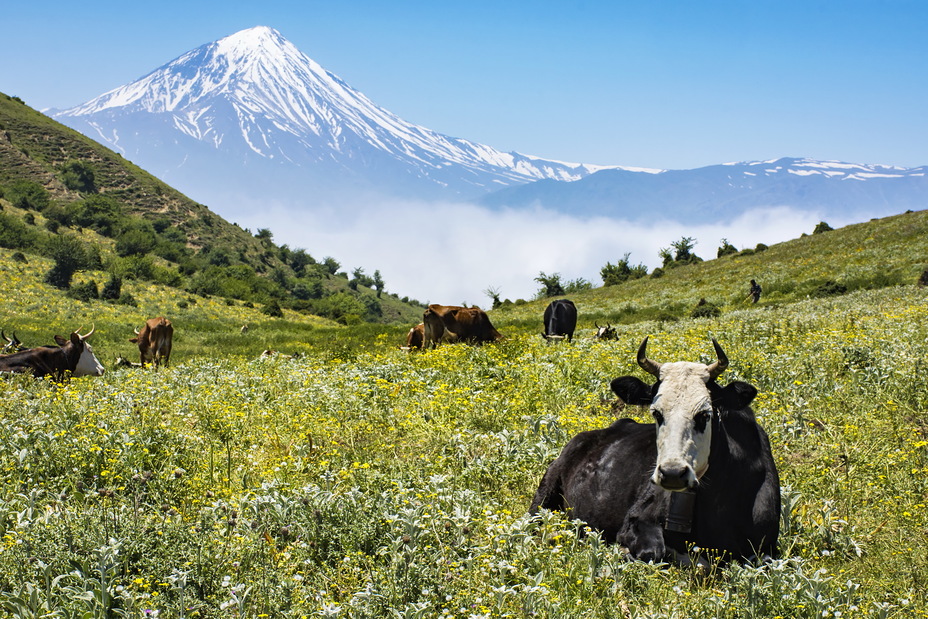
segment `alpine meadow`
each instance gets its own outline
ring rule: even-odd
[[[823,225],[799,238],[702,261],[673,262],[647,276],[570,294],[580,315],[572,343],[540,338],[546,299],[500,303],[487,313],[504,339],[481,347],[456,342],[421,351],[401,349],[423,307],[337,269],[229,223],[114,154],[9,98],[0,100],[0,329],[32,347],[92,326],[94,350],[106,374],[58,381],[17,374],[0,379],[0,607],[6,617],[83,617],[622,618],[876,618],[928,617],[928,211],[909,212],[836,229]],[[746,380],[759,390],[751,406],[769,437],[782,488],[779,557],[759,564],[713,563],[707,570],[630,560],[623,550],[560,512],[526,513],[542,474],[572,436],[626,417],[651,421],[647,407],[626,406],[609,391],[609,381],[626,373],[644,377],[635,353],[646,336],[653,359],[710,363],[716,338],[731,361],[720,381]],[[138,359],[132,331],[154,316],[168,316],[176,331],[168,367],[116,367],[116,356]],[[592,335],[601,324],[614,325],[618,339],[600,342]],[[745,299],[752,277],[764,287],[758,304]],[[149,247],[133,246],[134,229],[158,241]],[[92,187],[76,176],[94,170]]]

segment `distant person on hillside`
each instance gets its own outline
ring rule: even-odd
[[[750,279],[750,291],[745,300],[746,301],[749,299],[753,299],[752,303],[756,303],[759,301],[762,291],[761,287],[754,279]]]

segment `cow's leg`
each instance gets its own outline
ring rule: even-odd
[[[554,511],[564,509],[564,500],[561,479],[560,469],[555,462],[549,468],[544,475],[535,494],[529,510],[530,514],[535,514],[538,510],[542,508]]]
[[[643,561],[661,562],[665,560],[667,553],[663,532],[663,517],[670,494],[665,491],[657,489],[649,482],[643,493],[628,512],[622,528],[619,532],[617,539],[619,543],[627,548],[633,557]]]

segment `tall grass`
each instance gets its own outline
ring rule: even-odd
[[[915,287],[897,287],[775,307],[730,310],[719,318],[621,325],[619,341],[546,344],[533,327],[498,319],[507,340],[480,347],[449,345],[417,355],[399,351],[393,334],[370,334],[366,349],[313,346],[299,359],[191,355],[167,370],[121,370],[60,385],[20,377],[4,381],[0,443],[0,603],[9,616],[313,617],[906,617],[927,615],[928,447],[928,299]],[[606,425],[619,414],[643,418],[646,411],[621,407],[608,390],[609,379],[638,371],[633,352],[648,333],[655,360],[710,360],[709,336],[718,337],[733,363],[721,380],[745,379],[759,388],[754,411],[769,433],[785,490],[780,560],[762,567],[720,566],[706,579],[686,569],[635,562],[553,513],[531,520],[525,512],[542,473],[567,440],[578,431]]]

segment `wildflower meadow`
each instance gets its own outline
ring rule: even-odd
[[[125,369],[60,384],[21,376],[3,380],[0,434],[0,607],[8,617],[654,617],[928,617],[928,395],[928,299],[923,288],[902,286],[774,307],[737,309],[719,317],[621,325],[617,342],[598,342],[581,329],[573,343],[546,343],[536,332],[493,317],[508,338],[490,346],[447,345],[417,354],[402,351],[396,338],[380,335],[363,351],[340,356],[336,345],[293,358],[248,356],[191,356],[165,369]],[[554,512],[530,519],[526,509],[548,463],[575,432],[610,424],[618,415],[646,419],[647,410],[623,406],[607,389],[612,377],[641,372],[633,359],[642,337],[651,335],[649,355],[658,360],[712,360],[711,336],[719,339],[732,363],[720,380],[746,380],[760,390],[753,408],[771,440],[784,491],[780,558],[766,565],[718,565],[707,576],[684,568],[629,561],[621,550]]]

